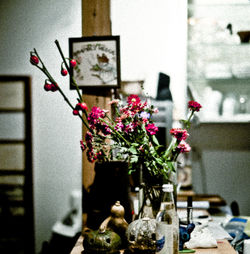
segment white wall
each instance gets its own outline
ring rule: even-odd
[[[174,117],[179,119],[185,117],[186,101],[186,47],[187,25],[186,18],[187,14],[186,9],[187,5],[186,1],[180,0],[139,0],[133,1],[111,0],[112,34],[121,36],[121,76],[122,80],[145,80],[144,84],[145,92],[150,96],[155,97],[157,92],[158,77],[159,71],[168,74],[171,78],[170,85],[173,96],[174,104]]]
[[[35,221],[36,251],[40,251],[42,241],[49,240],[51,233],[51,229],[54,223],[65,215],[69,208],[69,196],[72,189],[81,188],[81,153],[79,145],[79,141],[81,138],[81,122],[71,114],[71,110],[66,104],[58,93],[47,93],[43,90],[44,78],[43,74],[29,63],[29,52],[35,47],[57,81],[66,91],[70,98],[76,98],[74,91],[69,91],[68,78],[60,78],[60,69],[61,59],[54,43],[54,39],[58,39],[61,44],[63,50],[68,56],[68,38],[81,36],[81,0],[70,1],[64,0],[59,1],[47,0],[25,0],[21,1],[15,0],[0,0],[0,32],[1,36],[0,51],[1,60],[0,65],[0,74],[13,74],[30,75],[32,78],[32,109],[33,141],[33,158]]]

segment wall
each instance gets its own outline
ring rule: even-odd
[[[186,27],[186,18],[187,14],[186,9],[186,1],[180,0],[146,0],[127,1],[119,0],[111,0],[112,35],[120,34],[121,40],[121,74],[122,80],[131,81],[144,80],[145,93],[150,96],[155,97],[157,92],[158,77],[159,71],[169,75],[171,79],[170,86],[174,102],[174,117],[178,119],[185,117],[186,108],[185,104],[186,98],[186,38],[187,34]]]
[[[250,195],[249,175],[250,161],[250,140],[248,135],[250,123],[201,123],[192,127],[189,140],[192,145],[193,165],[192,163],[193,183],[194,189],[197,193],[218,194],[226,200],[229,206],[234,200],[238,202],[241,215],[250,215]]]
[[[26,0],[20,1],[14,0],[10,1],[6,0],[0,0],[0,32],[1,36],[0,53],[1,57],[0,68],[0,75],[5,74],[13,74],[30,75],[32,78],[32,104],[33,148],[34,197],[36,250],[40,251],[42,242],[49,239],[51,235],[51,229],[54,223],[65,215],[69,208],[69,196],[72,189],[81,189],[81,152],[79,146],[79,141],[81,138],[81,124],[79,120],[72,115],[71,110],[66,104],[58,93],[46,93],[43,89],[45,76],[29,63],[29,52],[35,47],[42,58],[47,65],[55,79],[64,87],[66,92],[71,99],[77,98],[74,91],[69,91],[68,78],[60,78],[60,66],[61,62],[59,54],[54,43],[54,39],[58,39],[66,56],[68,53],[68,37],[81,37],[81,0],[70,1],[64,0],[59,1],[47,0]]]

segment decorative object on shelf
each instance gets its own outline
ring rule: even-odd
[[[122,244],[120,236],[116,233],[110,230],[103,229],[100,229],[96,230],[86,230],[84,233],[84,241],[83,239],[84,252],[82,252],[87,254],[94,253],[107,254],[114,253],[119,253],[120,247],[121,249],[121,244]]]
[[[143,217],[145,218],[135,220],[131,223],[129,225],[127,230],[128,250],[133,253],[146,253],[150,254],[150,253],[154,254],[156,250],[156,224],[157,224],[155,219],[151,219],[147,217]]]
[[[123,245],[125,245],[126,233],[127,227],[128,229],[128,224],[126,220],[124,218],[125,211],[123,206],[120,203],[120,201],[117,201],[111,208],[111,215],[103,221],[99,228],[102,231],[107,229],[115,232],[120,236],[123,243]]]

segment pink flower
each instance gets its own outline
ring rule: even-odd
[[[178,141],[185,140],[187,139],[185,138],[187,138],[189,134],[188,134],[186,129],[177,128],[173,128],[170,130],[170,134],[174,136]]]
[[[92,135],[88,130],[85,135],[85,140],[87,144],[88,147],[92,147],[93,136]]]
[[[86,148],[87,148],[83,141],[84,140],[80,140],[80,146],[83,152]]]
[[[143,145],[141,145],[138,149],[139,151],[144,152],[145,151]]]
[[[99,118],[104,118],[105,116],[105,112],[98,107],[94,106],[88,116],[88,120],[91,126],[94,128],[94,124],[95,125],[100,122]]]
[[[107,104],[110,105],[114,104],[116,105],[121,101],[119,99],[115,99],[111,101]]]
[[[114,128],[116,131],[122,131],[124,127],[124,124],[123,123],[119,121]]]
[[[128,123],[130,124],[126,125],[125,130],[126,133],[129,133],[134,131],[134,127],[133,123]]]
[[[158,108],[154,108],[153,111],[153,113],[159,113],[159,109]]]
[[[130,95],[127,99],[127,103],[130,105],[132,105],[137,106],[141,101],[138,95],[135,95],[134,94]]]
[[[101,131],[105,136],[111,134],[111,130],[107,124],[103,123],[104,124],[99,124],[97,129]]]
[[[146,126],[146,130],[148,131],[150,135],[155,135],[157,132],[158,131],[158,127],[156,126],[154,125],[156,124],[151,123]]]
[[[185,153],[190,152],[191,148],[189,144],[187,144],[183,139],[178,145],[176,148],[177,151],[181,153]]]
[[[200,104],[197,102],[193,101],[189,101],[188,104],[188,109],[189,107],[190,111],[194,111],[199,112],[200,110],[200,108],[202,108],[201,104]]]

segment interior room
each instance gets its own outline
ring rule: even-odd
[[[202,106],[194,116],[187,140],[191,147],[191,152],[180,157],[177,164],[178,192],[185,202],[189,194],[193,199],[213,195],[223,203],[230,215],[250,217],[250,175],[250,140],[248,135],[250,124],[250,55],[249,51],[250,43],[250,2],[246,0],[156,0],[136,0],[132,1],[112,0],[95,1],[87,0],[66,1],[36,0],[0,0],[1,57],[0,70],[0,216],[2,227],[0,241],[0,252],[10,248],[10,253],[33,253],[40,254],[49,253],[49,245],[54,244],[61,253],[70,253],[82,231],[85,224],[86,191],[92,184],[98,169],[93,162],[90,166],[81,142],[86,133],[85,125],[74,114],[66,101],[58,91],[52,93],[44,89],[47,74],[37,68],[42,60],[67,98],[75,105],[78,91],[90,110],[95,105],[103,108],[110,107],[109,102],[118,98],[125,102],[128,95],[135,94],[155,105],[159,110],[159,115],[153,118],[159,131],[158,137],[162,145],[170,145],[172,137],[169,130],[182,127],[181,119],[186,119],[190,111],[187,105],[190,100],[199,102]],[[119,44],[117,68],[117,86],[98,89],[99,84],[94,89],[83,83],[80,90],[70,86],[69,74],[65,77],[60,73],[63,68],[60,47],[67,61],[74,52],[73,47],[75,41],[69,38],[91,37],[98,40],[97,36],[117,36]],[[110,187],[118,180],[101,174],[99,188],[106,188],[107,182]],[[39,56],[39,64],[30,62],[31,56],[37,56],[36,51]],[[131,181],[129,177],[119,171],[120,180]],[[17,240],[12,235],[16,230],[21,238]],[[137,191],[134,184],[131,192],[137,197]],[[22,217],[26,218],[20,222],[16,218]],[[74,219],[74,225],[70,222],[72,215]],[[66,252],[61,251],[60,247],[65,248]],[[123,167],[114,165],[114,169]]]

